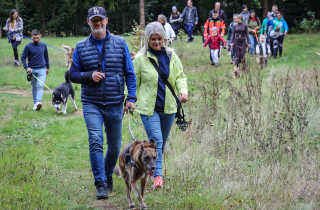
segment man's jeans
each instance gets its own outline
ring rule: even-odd
[[[251,35],[249,35],[250,48],[250,52],[251,54],[255,51],[256,47],[257,43],[258,45],[256,37]]]
[[[156,142],[156,146],[158,154],[158,158],[156,161],[156,168],[154,171],[154,177],[158,176],[162,177],[162,157],[165,147],[166,142],[168,138],[171,127],[175,118],[175,114],[166,114],[162,112],[160,112],[154,111],[153,116],[140,115],[146,131],[147,135],[149,139],[151,138],[155,140]]]
[[[83,102],[83,113],[86,124],[88,130],[89,142],[89,153],[92,171],[95,179],[95,185],[106,181],[106,176],[112,176],[121,149],[122,131],[122,122],[123,106],[122,104],[109,106],[101,105],[94,104],[89,102]],[[107,140],[107,145],[108,145],[106,154],[104,159],[103,150],[103,125],[104,123]]]
[[[186,34],[188,34],[189,40],[189,41],[193,41],[191,40],[192,38],[193,26],[193,22],[191,22],[187,25],[185,25]]]
[[[43,93],[43,84],[42,84],[34,77],[32,77],[31,82],[32,93],[34,104],[35,104],[42,101]],[[43,69],[32,69],[32,74],[36,76],[42,83],[45,83],[46,75],[46,68],[41,68]]]

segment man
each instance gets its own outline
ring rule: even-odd
[[[222,38],[225,34],[225,25],[223,20],[221,19],[220,19],[218,11],[214,10],[213,9],[212,16],[212,17],[208,19],[207,20],[204,26],[204,32],[203,37],[204,35],[204,40],[205,42],[208,38],[208,36],[212,34],[212,30],[215,26],[217,28],[217,32]],[[210,55],[211,65],[214,65],[211,54],[211,50],[210,52]],[[219,56],[221,51],[222,50],[219,50]],[[209,45],[210,47],[210,43],[209,41]]]
[[[246,4],[245,4],[242,6],[243,10],[240,14],[243,18],[242,23],[245,24],[246,24],[246,20],[249,18],[250,14],[250,11],[249,13],[248,8]]]
[[[273,5],[272,7],[272,11],[267,17],[268,21],[270,21],[276,18],[277,16],[278,11],[278,7],[277,5]],[[273,47],[273,43],[271,41],[270,33],[272,30],[272,26],[269,26],[267,29],[268,33],[268,37],[267,41],[269,44],[271,49],[275,49]],[[271,50],[271,55],[273,58],[273,50]]]
[[[77,43],[76,47],[73,54],[73,63],[70,70],[70,81],[81,84],[81,99],[83,106],[83,113],[88,131],[90,161],[97,191],[97,199],[108,198],[108,190],[112,190],[113,186],[112,175],[121,149],[122,131],[122,121],[123,111],[127,112],[129,108],[135,110],[136,90],[136,79],[130,54],[128,47],[124,39],[117,36],[113,36],[105,29],[108,22],[107,15],[103,7],[93,7],[88,10],[87,22],[91,29],[91,33],[89,37]],[[108,146],[105,158],[103,156],[103,125],[104,123]],[[124,110],[122,106],[125,97],[124,92],[124,77],[129,92]]]
[[[21,57],[21,61],[24,67],[27,71],[27,73],[31,73],[41,81],[39,81],[34,77],[32,77],[31,81],[32,93],[34,104],[33,110],[39,111],[42,107],[43,87],[43,83],[45,83],[46,76],[49,72],[49,60],[47,48],[46,44],[40,41],[41,37],[40,30],[34,29],[31,34],[32,42],[26,45],[24,49]],[[25,61],[28,57],[28,63]]]
[[[185,29],[188,36],[189,37],[188,42],[192,42],[194,39],[192,36],[193,28],[194,24],[197,25],[198,23],[198,15],[196,7],[193,6],[193,2],[192,0],[188,0],[187,3],[187,7],[185,7],[183,12],[181,15],[179,20],[184,19]]]
[[[221,9],[220,8],[220,4],[221,3],[217,2],[215,4],[215,8],[216,9],[210,11],[209,16],[208,18],[212,18],[212,14],[214,10],[216,10],[218,13],[219,18],[224,21],[225,25],[226,23],[226,17],[225,12]]]

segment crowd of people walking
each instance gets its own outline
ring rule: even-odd
[[[152,22],[147,25],[145,33],[144,45],[135,57],[133,63],[126,41],[122,38],[111,34],[106,28],[109,19],[103,7],[93,7],[88,10],[87,22],[91,30],[90,36],[77,43],[73,56],[73,62],[70,69],[70,82],[81,84],[81,99],[83,106],[83,113],[88,132],[89,152],[90,161],[98,199],[109,197],[107,192],[113,189],[113,182],[112,175],[120,153],[122,137],[122,123],[123,113],[131,109],[139,113],[149,139],[154,139],[158,156],[153,176],[155,189],[163,186],[162,167],[162,155],[179,106],[188,101],[188,95],[187,78],[184,73],[182,64],[178,56],[169,46],[175,40],[183,22],[189,43],[195,39],[192,35],[194,26],[198,24],[198,12],[192,0],[188,0],[187,4],[182,13],[178,12],[177,6],[173,6],[169,24],[166,17],[160,13],[156,22]],[[249,11],[247,5],[243,5],[243,11],[239,14],[233,14],[233,21],[229,24],[227,41],[223,40],[226,30],[226,15],[217,1],[214,9],[209,12],[209,16],[204,25],[203,42],[203,47],[209,45],[211,64],[218,67],[222,48],[229,48],[231,61],[239,73],[239,64],[245,60],[245,53],[249,47],[251,58],[255,53],[261,66],[267,65],[267,59],[271,56],[275,58],[282,55],[284,38],[288,31],[288,26],[277,6],[273,6],[267,18],[261,22],[253,9]],[[35,109],[40,111],[43,92],[43,84],[49,72],[49,58],[46,44],[40,42],[41,35],[39,30],[32,30],[32,42],[26,45],[21,58],[24,68],[39,78],[40,83],[33,78],[31,82]],[[4,28],[8,33],[8,40],[12,45],[15,61],[14,67],[19,65],[17,50],[22,38],[23,22],[16,11],[12,10]],[[108,147],[105,157],[103,151],[103,124],[105,125]]]

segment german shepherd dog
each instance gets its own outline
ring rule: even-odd
[[[154,139],[150,139],[150,143],[146,141],[136,141],[125,146],[123,150],[120,152],[119,161],[119,166],[116,166],[114,170],[115,174],[122,177],[126,185],[127,191],[127,199],[130,208],[133,208],[135,205],[131,197],[131,186],[137,198],[141,209],[148,209],[144,201],[144,194],[147,182],[147,178],[148,174],[153,177],[154,172],[152,171],[156,169],[155,163],[158,157],[158,154],[156,148],[156,143]],[[138,185],[138,180],[140,180],[140,190],[139,192]]]
[[[70,47],[63,44],[62,47],[63,49],[67,50],[67,53],[64,55],[65,59],[65,66],[68,67],[69,70],[71,66],[73,61],[73,56],[74,48],[70,48]]]

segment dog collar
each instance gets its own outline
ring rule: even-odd
[[[126,164],[129,164],[135,168],[138,169],[137,165],[135,163],[131,157],[130,154],[130,149],[134,142],[132,143],[131,143],[125,151],[124,156],[124,157]]]

